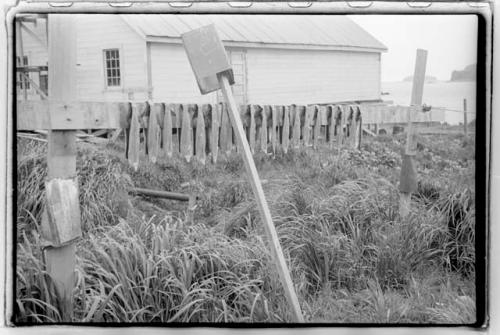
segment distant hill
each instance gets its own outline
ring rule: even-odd
[[[475,81],[476,79],[476,64],[472,64],[467,66],[462,70],[457,70],[453,71],[451,77],[450,81],[454,82],[459,81]]]
[[[437,78],[433,76],[425,76],[425,82],[428,83],[432,83],[437,81]],[[412,75],[404,78],[403,81],[413,81],[413,77]]]

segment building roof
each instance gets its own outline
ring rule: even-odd
[[[353,50],[379,52],[388,50],[385,46],[348,17],[341,15],[260,15],[210,15],[206,14],[194,15],[180,14],[182,15],[133,14],[135,15],[120,15],[130,27],[149,41],[177,43],[181,42],[180,35],[193,29],[213,23],[215,24],[222,40],[228,45],[254,47],[266,47],[283,48]]]

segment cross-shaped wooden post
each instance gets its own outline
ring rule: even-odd
[[[271,215],[258,174],[243,127],[235,100],[232,94],[230,85],[234,83],[233,72],[223,45],[217,33],[214,24],[185,33],[182,37],[187,54],[198,83],[201,93],[204,94],[221,89],[227,104],[230,118],[239,146],[238,150],[242,155],[249,178],[264,225],[271,246],[272,252],[285,293],[294,314],[295,321],[300,322],[304,321],[300,307],[274,225],[272,221]]]
[[[427,50],[417,49],[415,66],[410,107],[407,110],[408,121],[407,136],[407,140],[404,152],[400,180],[400,215],[403,219],[409,214],[411,203],[411,195],[417,188],[417,175],[414,158],[416,154],[416,140],[415,142],[416,131],[413,126],[412,119],[414,113],[421,111],[422,107],[423,90],[425,79],[425,75],[427,54]]]
[[[79,195],[76,171],[76,129],[104,129],[126,127],[126,114],[118,103],[86,103],[76,102],[76,32],[71,15],[51,14],[48,17],[49,100],[27,101],[17,100],[17,130],[29,130],[48,129],[47,179],[45,184],[46,192],[46,205],[42,218],[41,231],[46,269],[54,283],[57,304],[63,322],[71,322],[73,315],[73,292],[75,277],[75,242],[82,234],[80,219]]]

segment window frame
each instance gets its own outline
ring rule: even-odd
[[[103,68],[103,72],[104,90],[107,91],[119,90],[123,89],[123,80],[124,80],[122,60],[123,59],[122,54],[123,56],[122,48],[118,47],[110,47],[102,49]],[[117,68],[110,68],[110,70],[118,69],[119,73],[118,77],[120,85],[108,85],[108,81],[107,52],[109,51],[118,51],[118,64],[119,64]],[[116,78],[115,76],[110,78]]]
[[[21,74],[18,74],[17,81],[17,86],[22,92],[25,88],[27,92],[32,90],[30,89],[32,89],[30,81],[22,76]],[[25,67],[25,66],[29,66],[29,55],[23,55],[22,57],[20,56],[16,56],[16,66]],[[31,76],[29,72],[27,72],[26,75],[31,78]]]

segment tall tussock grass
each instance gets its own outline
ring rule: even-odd
[[[411,213],[404,221],[399,215],[399,191],[397,187],[401,162],[399,151],[404,136],[386,137],[365,142],[360,150],[291,150],[286,154],[279,152],[272,156],[256,155],[262,179],[267,179],[263,186],[283,250],[306,321],[328,322],[439,323],[471,323],[475,321],[474,261],[475,257],[475,201],[473,189],[473,171],[463,147],[471,145],[455,137],[448,153],[430,140],[421,142],[418,166],[421,177],[418,190],[413,196]],[[78,168],[84,236],[77,244],[77,259],[74,322],[287,322],[293,319],[271,256],[257,206],[243,172],[242,160],[233,154],[214,165],[187,164],[178,157],[154,165],[146,162],[135,172],[108,147],[102,152],[86,146],[79,146]],[[18,223],[16,295],[17,322],[60,322],[51,280],[44,269],[38,231],[43,201],[43,184],[46,173],[44,144],[22,140],[18,145]],[[193,220],[189,219],[184,204],[176,206],[151,199],[142,199],[154,209],[132,205],[126,191],[131,186],[196,193],[199,197]],[[453,184],[451,171],[457,171],[466,184]],[[459,165],[452,162],[454,156],[465,158]]]
[[[115,224],[120,216],[126,217],[129,208],[128,199],[128,190],[132,184],[130,177],[124,172],[122,162],[116,157],[98,150],[90,145],[80,144],[78,148],[77,163],[77,177],[79,189],[82,229],[86,231],[100,224]],[[19,138],[18,146],[17,193],[17,211],[18,231],[33,229],[41,221],[42,213],[45,203],[44,193],[47,174],[46,154],[47,144]]]
[[[128,221],[121,219],[118,224],[89,234],[87,239],[79,243],[77,254],[77,286],[75,290],[75,321],[90,322],[260,322],[283,321],[289,317],[285,307],[277,305],[281,301],[279,282],[269,270],[270,256],[261,238],[254,238],[247,241],[233,240],[202,225],[185,226],[182,221],[169,218],[156,223],[135,217]],[[42,269],[41,262],[34,257],[26,257],[26,261],[19,265],[18,296],[26,296],[17,301],[21,322],[55,322],[60,321],[48,287],[50,280],[45,276],[37,276]],[[36,244],[26,239],[20,250],[20,256],[26,256],[34,252],[30,248],[37,248]],[[281,309],[282,314],[275,313]]]

